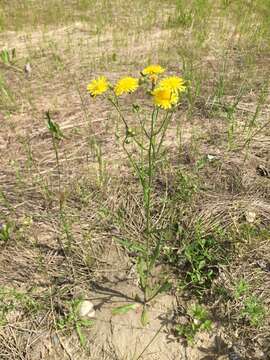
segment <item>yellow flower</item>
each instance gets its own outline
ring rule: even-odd
[[[165,79],[161,80],[158,86],[162,88],[168,88],[175,92],[181,92],[185,91],[186,87],[184,84],[184,80],[182,78],[175,76],[170,76],[172,77],[163,78]]]
[[[164,109],[169,109],[178,102],[178,97],[177,93],[173,91],[169,88],[163,87],[157,87],[152,93],[154,97],[154,101],[155,105],[159,106]]]
[[[114,91],[116,95],[116,96],[120,96],[125,93],[129,93],[133,92],[138,88],[139,84],[139,83],[138,79],[131,77],[126,77],[121,79],[115,84]]]
[[[149,65],[149,66],[144,69],[143,68],[142,74],[145,75],[155,75],[162,74],[165,70],[164,68],[159,65]]]
[[[91,96],[96,97],[94,96],[100,95],[107,91],[109,87],[109,84],[107,80],[103,75],[102,77],[98,77],[97,79],[92,80],[92,82],[88,84],[87,89],[90,92]]]

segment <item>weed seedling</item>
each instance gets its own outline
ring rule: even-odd
[[[42,304],[40,303],[31,296],[31,294],[13,289],[12,288],[0,287],[0,326],[7,324],[7,317],[9,313],[15,310],[20,311],[24,313],[32,313],[30,314],[36,313],[42,309]]]
[[[246,318],[247,318],[252,326],[256,326],[257,327],[261,326],[266,313],[265,309],[263,305],[257,297],[253,296],[248,296],[244,301],[244,307],[241,312],[241,317]]]
[[[82,331],[83,328],[87,328],[92,326],[93,324],[93,320],[89,319],[84,319],[79,316],[79,309],[81,302],[82,301],[78,299],[73,301],[68,304],[69,306],[69,311],[67,315],[58,319],[57,323],[57,327],[62,330],[70,330],[75,329],[76,332],[81,345],[83,348],[86,344],[86,338]]]
[[[240,279],[235,285],[234,293],[234,297],[236,301],[242,300],[242,305],[241,303],[242,308],[240,311],[240,318],[247,319],[252,326],[258,327],[262,325],[266,312],[266,310],[260,299],[254,296],[251,292],[249,283],[245,279]]]
[[[212,281],[215,276],[215,269],[216,265],[222,258],[222,250],[218,243],[216,238],[216,234],[211,235],[204,237],[201,233],[199,226],[195,231],[195,235],[193,240],[185,246],[184,251],[184,256],[187,262],[187,269],[185,281],[186,287],[191,285],[198,294],[202,294],[203,290],[207,289],[211,285]]]
[[[184,173],[180,171],[178,171],[176,175],[177,181],[177,185],[175,196],[175,200],[178,201],[186,202],[190,201],[192,197],[197,191],[197,184],[195,179],[187,174]]]
[[[239,299],[248,293],[249,289],[249,285],[248,284],[244,279],[240,279],[238,283],[236,284],[235,289],[234,295],[236,299]]]
[[[4,224],[0,224],[0,241],[7,243],[9,239],[10,240],[12,232],[12,227],[11,223],[6,223]]]
[[[177,335],[182,336],[186,339],[189,344],[193,344],[194,343],[194,339],[197,333],[201,331],[210,331],[212,327],[212,322],[209,318],[208,312],[207,312],[205,308],[198,304],[194,305],[188,309],[189,320],[186,324],[182,324],[176,325],[175,329],[177,334]]]

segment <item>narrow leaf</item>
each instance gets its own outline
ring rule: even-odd
[[[157,242],[156,246],[150,258],[150,263],[149,268],[150,272],[153,267],[160,254],[161,242],[161,238],[159,238]]]
[[[146,253],[146,250],[144,246],[143,245],[134,243],[126,239],[115,238],[119,244],[126,248],[128,250],[132,252],[136,252],[144,254]]]
[[[115,315],[120,315],[125,314],[131,310],[135,310],[138,306],[138,304],[134,303],[130,304],[117,307],[112,310],[112,314]]]
[[[166,292],[170,290],[172,286],[172,284],[167,281],[165,281],[157,290],[155,294],[155,296],[161,293]]]
[[[143,326],[146,326],[149,322],[149,318],[148,313],[146,309],[147,308],[144,308],[141,315],[141,322]]]
[[[76,330],[81,346],[84,347],[86,343],[86,339],[81,330],[81,328],[79,324],[76,324]]]
[[[141,257],[139,257],[137,263],[137,271],[139,275],[140,281],[140,282],[142,289],[145,289],[146,285],[146,264],[143,258]]]

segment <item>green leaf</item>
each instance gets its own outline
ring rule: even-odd
[[[125,314],[131,310],[136,310],[136,309],[138,306],[138,304],[134,303],[130,304],[117,307],[112,310],[112,314],[115,315],[120,315]]]
[[[132,252],[140,253],[142,254],[146,254],[146,250],[144,246],[140,244],[137,244],[126,239],[122,239],[118,238],[115,237],[115,238],[117,242],[128,250]]]
[[[198,268],[198,270],[200,270],[204,268],[206,264],[206,261],[205,260],[201,260],[199,263]]]
[[[46,112],[47,121],[47,125],[49,130],[51,134],[55,139],[60,140],[64,138],[64,136],[61,130],[59,125],[51,119],[51,117],[49,111]]]
[[[1,225],[0,223],[0,240],[3,241],[7,242],[10,239],[11,235],[12,228],[10,223],[6,223],[8,224],[6,224]]]
[[[212,327],[212,321],[210,319],[206,319],[208,320],[205,320],[203,324],[201,325],[201,329],[203,330],[210,331]]]
[[[80,322],[81,326],[86,327],[91,327],[94,323],[94,321],[89,319],[81,319]]]
[[[9,54],[7,50],[5,49],[3,50],[2,50],[0,54],[1,60],[2,60],[4,64],[9,64],[10,60]]]
[[[147,278],[146,273],[147,267],[145,261],[142,257],[139,257],[137,263],[137,271],[139,275],[140,280],[140,284],[143,290],[146,288],[146,282]]]
[[[146,326],[149,322],[149,318],[148,313],[146,309],[147,308],[144,308],[141,315],[141,322],[143,326]]]
[[[86,343],[86,339],[81,330],[81,328],[80,324],[76,323],[76,330],[81,346],[84,347]]]
[[[158,258],[160,254],[161,242],[161,238],[159,238],[157,242],[156,246],[150,258],[149,271],[151,271],[151,270],[155,264],[155,263]]]
[[[168,291],[172,288],[172,284],[170,283],[166,280],[157,290],[154,296],[154,297],[163,292],[167,292]]]

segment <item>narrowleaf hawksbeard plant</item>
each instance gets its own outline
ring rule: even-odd
[[[92,97],[102,96],[110,102],[115,109],[121,122],[123,123],[125,132],[122,141],[122,147],[127,156],[130,164],[139,180],[143,191],[143,205],[145,216],[145,227],[141,237],[144,241],[145,250],[138,253],[137,260],[137,271],[139,276],[141,289],[143,292],[142,304],[146,304],[162,291],[166,291],[171,286],[166,278],[159,281],[153,280],[152,272],[161,253],[164,237],[161,232],[156,231],[158,224],[154,223],[152,219],[153,207],[153,186],[155,179],[158,162],[161,158],[164,139],[169,125],[175,112],[179,106],[182,94],[186,89],[185,81],[181,77],[175,76],[163,77],[165,70],[162,66],[154,64],[148,66],[141,71],[139,77],[124,77],[120,79],[113,85],[104,77],[100,77],[94,80],[86,87]],[[138,131],[134,132],[126,116],[127,112],[122,110],[125,105],[124,100],[127,95],[135,92],[141,88],[139,101],[142,105],[135,103],[131,104],[130,114],[136,117]],[[132,149],[132,145],[139,149],[140,159]],[[151,105],[151,110],[149,114],[149,101]],[[157,238],[156,233],[161,235]]]

